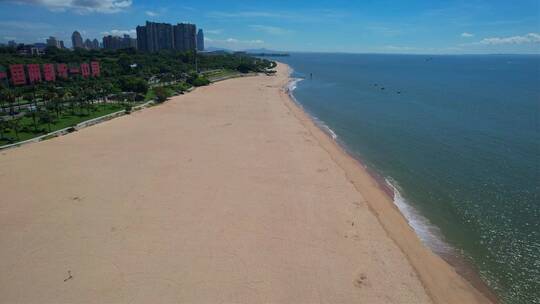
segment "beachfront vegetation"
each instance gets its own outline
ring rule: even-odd
[[[0,145],[17,142],[70,126],[89,119],[124,109],[129,112],[133,106],[151,100],[164,101],[170,96],[183,93],[192,87],[208,85],[212,79],[216,79],[224,75],[252,72],[265,72],[276,66],[273,62],[244,55],[222,54],[197,54],[190,52],[185,53],[169,51],[151,54],[138,52],[134,49],[112,50],[92,50],[78,49],[74,51],[49,48],[43,56],[30,56],[18,55],[14,48],[0,48],[0,66],[7,68],[10,64],[51,63],[65,63],[78,65],[83,62],[99,61],[101,66],[101,77],[87,79],[72,75],[66,80],[59,79],[55,82],[43,82],[33,85],[14,87],[5,81],[0,83]]]
[[[154,90],[155,92],[156,100],[159,104],[160,103],[164,102],[167,98],[171,96],[171,93],[164,88],[163,87],[159,87]]]

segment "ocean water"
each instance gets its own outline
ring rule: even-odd
[[[298,80],[293,86],[293,94],[298,103],[355,157],[387,180],[395,190],[395,202],[424,242],[442,256],[457,256],[474,270],[503,303],[540,303],[540,56],[494,55],[428,56],[424,55],[310,54],[293,53],[290,57],[273,58],[291,65]]]

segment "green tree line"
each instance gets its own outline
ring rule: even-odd
[[[129,109],[136,103],[151,98],[161,101],[174,92],[182,92],[191,86],[207,85],[210,81],[198,72],[219,69],[236,71],[241,73],[256,72],[266,72],[275,66],[274,62],[244,55],[224,54],[199,54],[188,52],[165,51],[151,54],[138,52],[134,49],[110,50],[92,50],[78,49],[73,51],[48,48],[43,56],[32,56],[18,55],[14,48],[5,47],[0,49],[0,66],[7,68],[12,64],[53,63],[79,64],[85,62],[100,61],[101,77],[90,77],[85,79],[78,75],[71,75],[65,80],[57,78],[56,82],[43,82],[33,85],[13,86],[6,82],[0,82],[0,145],[30,138],[59,128],[70,123],[75,123],[99,115],[125,108]]]

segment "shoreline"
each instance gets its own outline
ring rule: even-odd
[[[420,245],[428,249],[430,253],[443,260],[449,268],[457,274],[459,278],[453,280],[456,285],[466,285],[473,296],[479,303],[499,303],[496,295],[479,276],[477,269],[457,253],[449,251],[446,255],[434,251],[429,245],[424,243],[409,222],[407,218],[395,203],[397,189],[383,176],[365,164],[363,160],[353,155],[339,139],[335,133],[322,121],[308,113],[294,95],[297,83],[303,80],[292,78],[292,68],[285,63],[279,62],[289,70],[289,81],[283,89],[289,99],[288,104],[298,114],[297,118],[313,132],[318,134],[317,130],[325,136],[327,141],[331,142],[334,147],[327,150],[330,155],[336,149],[339,153],[333,156],[334,160],[344,157],[350,159],[341,161],[342,165],[351,161],[355,163],[357,168],[343,168],[347,174],[351,176],[350,180],[362,194],[360,179],[354,179],[355,171],[359,171],[373,180],[379,189],[387,198],[386,203],[391,202],[391,207],[399,213],[402,219],[412,231]],[[407,257],[420,277],[422,282],[435,302],[439,303],[461,303],[450,299],[439,298],[438,294],[442,289],[424,278],[430,277],[424,266],[419,268],[420,264],[416,259],[411,259],[410,254],[417,254],[416,250],[409,251],[410,246],[404,246],[402,242],[397,242],[401,235],[392,235],[397,231],[387,228],[388,223],[379,217],[380,206],[369,204],[371,210],[377,217],[385,230]],[[444,245],[450,246],[440,239]],[[415,239],[408,235],[407,238]],[[465,299],[454,299],[460,301]]]
[[[232,79],[171,98],[170,102],[42,142],[0,152],[0,184],[5,190],[5,202],[0,209],[0,246],[7,249],[0,252],[0,302],[29,303],[133,303],[162,302],[207,303],[225,302],[246,303],[489,303],[447,264],[425,247],[375,180],[322,131],[291,100],[283,87],[290,80],[281,64],[275,77],[261,76]],[[419,271],[417,263],[426,264]]]

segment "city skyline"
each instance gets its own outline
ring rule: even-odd
[[[71,49],[82,48],[90,50],[96,49],[109,49],[113,50],[129,48],[133,48],[138,49],[144,52],[155,52],[160,50],[195,51],[204,51],[204,38],[203,29],[197,29],[196,24],[182,23],[174,25],[166,23],[158,23],[146,21],[145,25],[137,26],[136,38],[132,38],[129,34],[117,35],[113,35],[109,34],[102,37],[102,42],[100,43],[97,38],[92,39],[83,37],[76,29],[71,35]],[[55,47],[61,49],[65,49],[64,41],[50,35],[44,42],[22,43],[10,39],[7,44],[0,44],[18,48],[20,53],[37,54],[42,54],[46,47]]]
[[[222,48],[234,50],[261,48],[289,51],[355,52],[362,53],[426,53],[435,54],[516,53],[531,53],[540,54],[539,2],[531,0],[520,1],[519,5],[501,1],[410,1],[406,3],[389,1],[358,3],[340,0],[328,4],[321,1],[283,3],[274,0],[261,3],[238,1],[234,3],[184,1],[181,5],[173,1],[136,1],[98,0],[89,2],[57,1],[41,0],[29,2],[18,0],[3,1],[0,6],[0,44],[12,40],[29,43],[45,41],[50,35],[69,43],[71,32],[77,28],[84,37],[122,36],[128,34],[135,37],[136,27],[147,20],[160,23],[192,23],[205,30],[205,43],[207,47]]]

